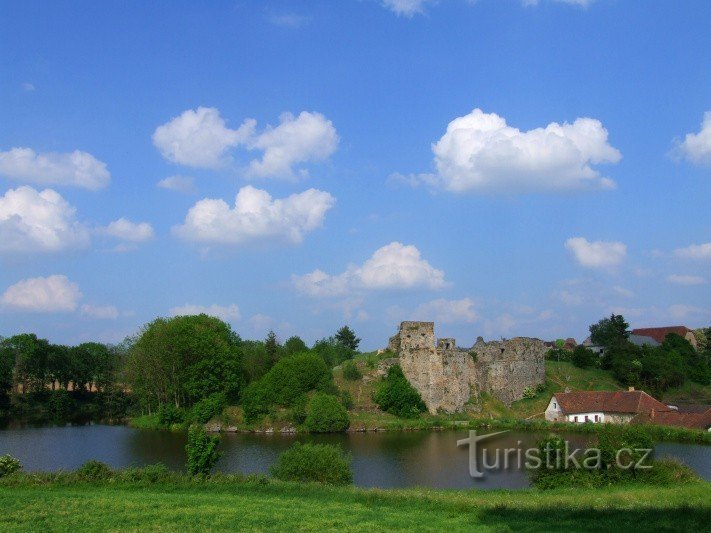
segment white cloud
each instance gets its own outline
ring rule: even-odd
[[[629,298],[634,296],[634,292],[624,287],[615,285],[617,286],[612,286],[612,289],[615,293],[624,297]]]
[[[164,158],[172,162],[192,167],[209,168],[217,168],[224,165],[228,159],[227,152],[229,148],[245,143],[249,137],[253,134],[256,123],[253,119],[245,120],[241,126],[235,130],[228,129],[218,110],[214,108],[199,107],[195,110],[186,110],[181,115],[158,127],[152,137],[154,146],[160,151]]]
[[[411,19],[414,15],[424,13],[424,9],[427,4],[431,3],[432,0],[383,0],[383,6],[390,10],[399,16],[404,16]]]
[[[415,178],[425,183],[457,193],[470,192],[491,192],[522,193],[585,190],[604,190],[614,188],[616,183],[602,176],[591,165],[619,162],[621,154],[607,142],[608,133],[599,121],[591,118],[577,118],[573,124],[550,123],[546,127],[524,131],[508,126],[505,119],[494,113],[488,114],[475,108],[471,113],[453,120],[440,140],[432,146],[438,174],[424,174]]]
[[[254,160],[249,163],[248,175],[255,177],[271,177],[294,178],[294,165],[311,161],[321,161],[326,159],[336,150],[339,140],[333,124],[320,113],[312,113],[303,111],[296,117],[290,113],[285,113],[280,116],[280,124],[273,128],[268,128],[249,142],[249,148],[263,150],[264,154],[261,160]],[[299,169],[299,175],[307,175],[306,169]]]
[[[205,306],[186,304],[187,305],[171,308],[168,313],[172,316],[179,316],[204,314],[218,318],[226,322],[235,321],[239,320],[241,318],[241,314],[237,305],[235,304],[224,306],[214,304],[209,306]]]
[[[72,282],[64,275],[52,275],[46,278],[40,277],[27,279],[18,282],[11,286],[5,291],[0,300],[3,306],[21,311],[42,312],[74,311],[82,295],[77,284]]]
[[[705,284],[706,280],[702,276],[690,275],[682,275],[672,274],[667,277],[667,281],[674,284],[688,286]]]
[[[695,306],[682,304],[675,304],[669,306],[668,311],[669,316],[673,319],[678,320],[682,320],[686,319],[691,316],[701,315],[707,312],[703,309]]]
[[[336,200],[329,193],[314,189],[310,189],[283,199],[273,199],[266,191],[247,186],[238,191],[233,209],[221,199],[204,199],[197,202],[187,213],[184,224],[173,227],[174,234],[187,241],[224,244],[240,244],[251,240],[278,239],[297,244],[302,242],[305,234],[314,230],[322,225],[326,212],[334,206]]]
[[[448,285],[444,278],[444,272],[433,267],[421,257],[420,251],[414,245],[404,245],[398,242],[393,242],[375,251],[373,255],[360,266],[350,265],[345,272],[337,275],[330,275],[318,269],[302,276],[292,275],[292,283],[298,291],[312,297],[328,297],[345,295],[354,290],[362,289],[375,290],[424,288],[429,289],[441,289]]]
[[[245,172],[250,177],[294,178],[297,174],[303,176],[309,174],[305,168],[293,169],[299,164],[325,160],[336,150],[339,139],[333,124],[320,113],[303,111],[297,117],[290,113],[282,113],[278,127],[269,126],[260,133],[256,133],[256,120],[247,118],[237,130],[228,129],[218,110],[214,108],[199,107],[195,110],[187,110],[167,123],[157,128],[153,135],[153,143],[167,160],[184,165],[203,168],[218,168],[231,161],[230,149],[240,146],[248,150],[263,151],[263,157],[251,160]]]
[[[194,179],[190,177],[175,175],[161,180],[157,183],[157,187],[173,191],[189,194],[195,192]]]
[[[79,151],[68,153],[37,153],[29,148],[13,148],[7,152],[0,152],[0,174],[12,180],[41,185],[76,186],[92,190],[100,189],[108,185],[111,177],[105,163],[101,162],[88,153]]]
[[[685,137],[684,141],[677,141],[676,146],[674,151],[676,155],[684,157],[695,164],[711,164],[711,111],[706,111],[704,117],[699,133],[688,133]]]
[[[121,218],[110,223],[107,227],[103,229],[103,232],[118,239],[133,242],[144,242],[150,240],[154,237],[154,231],[151,225],[147,222],[135,223],[125,218]]]
[[[711,259],[711,242],[695,245],[691,245],[687,247],[676,249],[674,252],[676,256],[688,259],[707,260]]]
[[[24,92],[34,92],[36,89],[33,83],[29,82],[23,82],[21,86]]]
[[[575,237],[567,240],[565,244],[566,249],[572,252],[577,262],[582,266],[589,268],[605,268],[617,265],[623,261],[626,255],[627,248],[625,244],[618,242],[595,241],[591,242],[582,237]]]
[[[251,327],[255,330],[262,331],[262,330],[266,331],[275,321],[269,316],[264,314],[258,314],[252,316],[248,321]]]
[[[15,189],[9,189],[0,199],[0,252],[51,252],[88,246],[90,240],[88,229],[74,219],[75,209],[54,190],[46,189],[40,192],[28,186],[22,186]]]
[[[474,301],[469,298],[465,298],[458,300],[436,299],[418,306],[414,312],[414,318],[418,320],[434,321],[437,323],[449,324],[456,323],[469,323],[474,322],[479,318],[474,308]]]
[[[97,306],[89,304],[81,305],[81,315],[87,316],[98,319],[116,320],[119,316],[119,312],[115,306]]]

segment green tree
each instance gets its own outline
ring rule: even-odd
[[[582,345],[578,345],[574,350],[571,358],[572,363],[576,366],[580,368],[586,368],[598,365],[598,356],[591,350]]]
[[[347,430],[350,424],[347,410],[335,396],[323,393],[316,393],[309,403],[305,425],[310,432],[317,433],[340,432]]]
[[[191,316],[180,316],[169,319],[159,318],[145,326],[138,337],[131,343],[126,361],[125,372],[128,383],[142,405],[150,411],[165,403],[173,403],[176,407],[189,406],[204,397],[217,392],[237,396],[239,391],[241,363],[240,340],[228,324],[216,318],[203,314]]]
[[[274,331],[270,330],[264,342],[266,354],[269,362],[272,365],[276,363],[279,360],[282,349],[279,343],[276,335]]]
[[[626,341],[629,335],[629,325],[622,315],[615,315],[614,313],[608,318],[604,318],[589,327],[591,340],[594,344],[606,347],[608,348],[622,342]]]
[[[344,379],[351,381],[356,381],[362,379],[362,374],[356,365],[352,360],[350,360],[343,363],[342,367],[342,371]]]
[[[326,444],[304,444],[297,442],[289,449],[280,455],[277,461],[270,469],[270,473],[278,479],[286,481],[309,482],[317,482],[329,484],[343,485],[352,483],[353,477],[351,466],[352,456],[343,453],[341,449],[335,446]]]
[[[356,337],[355,333],[349,326],[345,325],[339,329],[335,335],[335,338],[338,343],[346,347],[355,352],[358,348],[361,339]]]
[[[426,406],[417,390],[411,385],[405,377],[399,364],[390,367],[385,378],[378,388],[374,396],[374,400],[380,409],[403,418],[411,418],[416,417],[426,410]]]
[[[272,363],[267,354],[264,342],[247,340],[243,342],[240,351],[241,351],[244,370],[246,381],[250,383],[259,379],[267,373],[271,367]]]
[[[218,448],[220,440],[219,436],[209,436],[201,425],[194,425],[190,427],[188,434],[188,441],[186,446],[187,458],[187,470],[189,475],[194,476],[200,475],[207,476],[222,455]]]
[[[308,348],[304,341],[298,336],[291,336],[284,344],[283,351],[286,356],[308,351]]]
[[[330,368],[337,366],[347,360],[352,359],[355,353],[351,348],[339,342],[333,336],[316,341],[311,351],[318,354],[326,363]]]

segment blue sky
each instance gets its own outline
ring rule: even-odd
[[[0,41],[0,336],[31,330],[56,342],[118,341],[155,317],[206,310],[227,319],[244,338],[262,338],[270,327],[283,339],[297,333],[310,343],[348,322],[363,339],[364,348],[382,347],[402,319],[435,320],[439,336],[454,336],[465,346],[479,336],[585,337],[588,325],[611,312],[621,312],[634,327],[679,324],[695,327],[710,325],[711,241],[711,77],[711,6],[707,1],[531,0],[344,0],[261,2],[2,2]]]

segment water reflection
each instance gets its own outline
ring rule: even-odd
[[[387,488],[421,486],[425,487],[470,489],[505,488],[513,489],[529,487],[528,474],[512,465],[508,470],[487,471],[484,479],[471,479],[468,468],[469,454],[467,447],[457,447],[457,440],[468,437],[468,431],[448,431],[444,432],[396,432],[323,435],[285,435],[227,434],[223,436],[221,447],[224,454],[216,467],[222,472],[266,473],[279,455],[296,441],[337,444],[353,456],[354,483],[359,486]],[[88,459],[97,459],[117,468],[161,462],[175,470],[184,468],[186,434],[141,430],[120,426],[93,425],[80,427],[26,428],[0,431],[0,454],[8,453],[19,458],[28,471],[50,471],[76,468]],[[684,461],[705,479],[711,480],[711,448],[697,445],[679,444],[658,445],[658,456],[671,455]],[[479,444],[479,461],[487,449],[489,460],[497,449],[513,449],[533,447],[541,435],[519,432],[509,432]],[[585,448],[591,439],[584,435],[568,435],[571,446]]]

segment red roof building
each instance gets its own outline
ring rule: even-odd
[[[594,422],[628,423],[639,414],[656,412],[657,414],[673,410],[644,392],[631,389],[627,391],[584,391],[557,393],[553,395],[546,410],[546,419],[552,421],[579,422],[577,423]]]
[[[690,342],[695,349],[697,349],[697,343],[696,338],[692,330],[684,326],[672,326],[670,327],[642,328],[633,329],[631,333],[635,335],[650,337],[654,339],[661,344],[663,343],[667,335],[671,333],[675,333]]]

